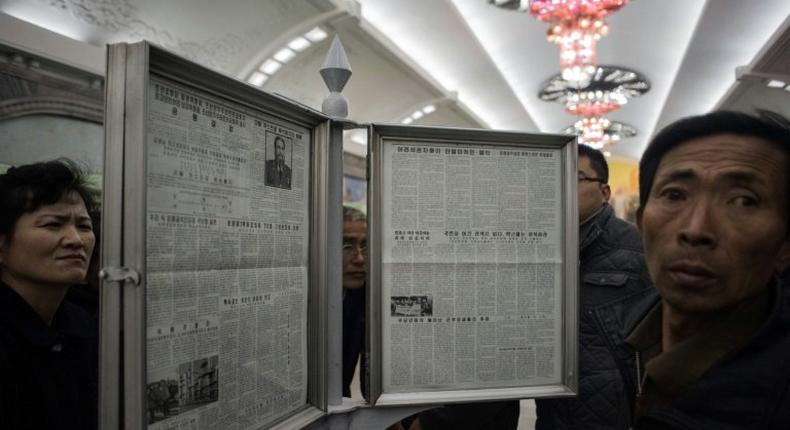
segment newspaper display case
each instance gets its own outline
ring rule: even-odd
[[[263,429],[330,428],[391,423],[392,417],[431,404],[573,395],[576,390],[577,344],[577,274],[576,139],[569,136],[387,125],[369,125],[368,188],[369,249],[368,340],[370,407],[340,405],[341,226],[342,128],[354,123],[332,119],[309,108],[209,70],[146,42],[111,45],[108,52],[104,182],[100,429]]]
[[[332,121],[324,115],[209,70],[145,42],[109,46],[106,127],[105,255],[113,256],[106,261],[105,280],[124,282],[123,288],[104,291],[101,427],[130,429],[300,428],[326,414],[326,309],[326,211],[327,157]],[[113,356],[112,347],[122,351],[122,360]],[[122,388],[107,385],[122,379]],[[123,344],[116,344],[121,331]]]
[[[370,291],[368,304],[371,403],[386,406],[568,396],[577,391],[577,297],[578,223],[576,189],[576,139],[570,136],[373,124],[369,134],[370,181],[369,198]]]

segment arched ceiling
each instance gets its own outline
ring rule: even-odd
[[[104,44],[146,39],[211,68],[247,82],[260,65],[294,40],[318,26],[327,35],[290,59],[260,85],[263,89],[284,95],[318,110],[327,91],[318,73],[332,38],[336,35],[342,40],[354,73],[343,93],[350,101],[350,117],[359,122],[397,122],[430,105],[413,124],[461,127],[485,127],[526,131],[560,132],[574,121],[559,105],[538,100],[540,85],[558,71],[558,49],[545,41],[546,25],[525,14],[496,8],[484,0],[235,0],[222,2],[203,0],[0,0],[0,42],[29,49],[89,70],[102,71]],[[760,98],[743,98],[744,89],[737,90],[735,67],[748,66],[790,14],[790,3],[786,0],[763,0],[755,3],[738,0],[634,0],[607,19],[612,31],[598,43],[598,63],[622,66],[646,74],[652,89],[608,117],[637,127],[638,136],[619,142],[612,155],[636,161],[652,132],[679,117],[708,111],[717,104],[747,108],[767,100],[782,109],[790,92],[769,92]],[[749,75],[754,94],[765,92],[764,77],[752,66]],[[789,61],[771,76],[790,76]],[[723,95],[736,93],[738,104],[723,102]],[[63,36],[48,38],[35,25]],[[365,151],[360,144],[354,151]]]

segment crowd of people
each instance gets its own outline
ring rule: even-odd
[[[537,400],[537,429],[790,429],[790,298],[788,268],[790,261],[790,122],[777,114],[763,111],[755,114],[721,111],[683,119],[666,127],[653,138],[642,157],[639,172],[639,204],[635,226],[617,218],[608,202],[610,195],[606,158],[594,148],[578,147],[579,264],[579,391],[575,397]],[[96,204],[80,170],[65,159],[13,167],[0,177],[0,427],[6,429],[89,429],[97,427],[98,353],[96,314],[66,294],[86,282],[95,248]],[[367,277],[367,225],[364,213],[347,207],[343,215],[343,395],[348,397],[355,367],[361,366],[362,388],[366,393],[364,345]],[[519,409],[517,400],[441,406],[393,424],[392,429],[516,429]]]

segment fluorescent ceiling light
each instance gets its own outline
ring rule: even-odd
[[[435,112],[436,108],[435,105],[431,104],[427,105],[422,109],[422,111],[424,114],[429,114]]]
[[[424,115],[422,111],[418,110],[419,111],[415,111],[411,116],[412,119],[417,120],[423,117]]]
[[[282,63],[286,63],[295,57],[296,53],[292,50],[286,47],[280,50],[274,54],[274,58],[278,61]]]
[[[279,70],[282,64],[272,59],[268,59],[260,66],[260,71],[270,75],[274,74],[277,70]]]
[[[767,86],[771,88],[782,88],[786,86],[786,82],[779,80],[770,80],[767,82]]]
[[[324,30],[319,27],[315,27],[304,35],[307,39],[314,43],[320,42],[320,41],[325,39],[328,35]]]
[[[790,92],[790,85],[788,85],[788,86],[784,88],[784,90]]]
[[[308,48],[312,44],[308,40],[303,37],[299,36],[288,43],[288,47],[295,51],[300,52]]]
[[[406,117],[400,122],[403,124],[409,124],[413,122],[413,119],[410,117]]]
[[[361,145],[367,145],[367,134],[365,130],[355,130],[350,133],[351,134],[350,139],[356,143],[360,144]]]
[[[255,72],[249,77],[248,82],[251,84],[260,87],[268,78],[268,76],[262,73],[258,72]]]

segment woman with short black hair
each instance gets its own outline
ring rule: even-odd
[[[72,285],[84,282],[95,243],[91,214],[94,209],[91,193],[80,170],[69,160],[62,159],[11,168],[0,176],[0,296],[0,421],[3,429],[95,429],[97,425],[97,323],[86,311],[64,300],[65,295]]]

